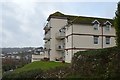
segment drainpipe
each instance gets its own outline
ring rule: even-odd
[[[72,31],[71,29],[72,35],[72,44],[71,42],[72,48],[72,58],[73,56],[73,23],[78,17],[79,19],[79,16],[77,17],[71,21]]]
[[[102,34],[101,36],[102,38],[101,48],[103,48],[103,26],[101,26]]]
[[[72,44],[71,42],[72,46],[72,57],[73,55],[73,23],[72,26]]]

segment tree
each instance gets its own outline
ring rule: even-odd
[[[115,14],[116,14],[115,19],[115,23],[116,35],[116,43],[119,48],[120,48],[120,2],[118,2],[117,10]]]

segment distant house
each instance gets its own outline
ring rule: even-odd
[[[21,59],[21,57],[20,56],[16,56],[16,59]]]
[[[1,59],[2,58],[5,58],[5,54],[0,54]]]
[[[66,60],[64,61],[70,63],[72,59],[72,56],[78,51],[91,50],[95,49],[111,47],[116,45],[115,42],[115,30],[113,22],[113,19],[100,18],[94,17],[75,16],[71,15],[66,15],[60,12],[55,12],[49,16],[47,20],[49,22],[45,25],[44,29],[45,33],[45,38],[44,36],[45,43],[44,47],[45,51],[45,57],[46,55],[49,59],[50,57],[50,61],[54,61],[59,59]]]

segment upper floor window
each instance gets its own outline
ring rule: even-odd
[[[106,44],[110,44],[110,37],[107,36],[106,39]]]
[[[95,24],[93,25],[94,29],[94,30],[98,30],[99,28],[99,24]]]
[[[58,46],[59,49],[61,49],[61,46]]]
[[[94,44],[98,44],[98,39],[99,37],[98,36],[94,36]]]
[[[105,31],[110,31],[111,27],[112,24],[108,21],[107,21],[104,23],[105,27]]]
[[[68,36],[66,38],[68,43]]]
[[[93,26],[94,30],[99,30],[99,25],[100,23],[96,20],[95,20],[91,23],[93,23]]]
[[[106,25],[105,28],[106,31],[110,31],[111,25]]]

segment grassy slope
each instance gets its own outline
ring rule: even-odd
[[[14,72],[19,72],[31,70],[37,69],[46,70],[57,67],[63,66],[67,66],[68,64],[68,63],[54,62],[49,62],[39,61],[35,61],[37,62],[33,62],[24,66],[24,67],[16,69]]]

